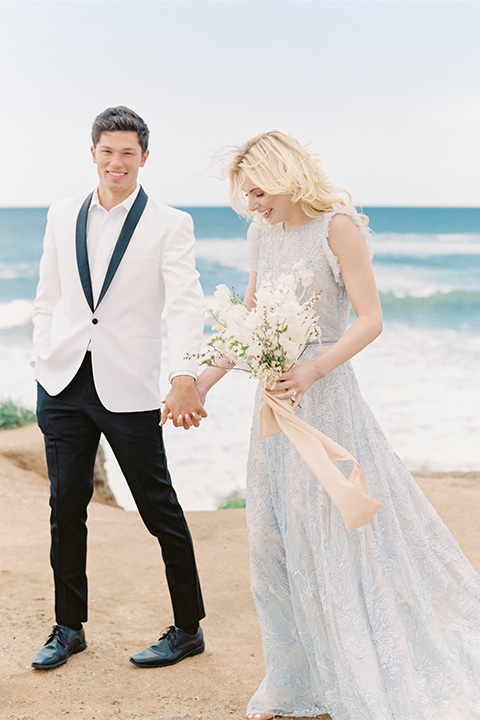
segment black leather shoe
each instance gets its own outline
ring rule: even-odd
[[[179,628],[175,626],[170,626],[162,635],[158,641],[143,651],[131,657],[130,660],[135,665],[146,668],[161,667],[169,666],[177,663],[187,657],[199,654],[203,652],[205,648],[203,633],[200,627],[194,635],[189,635]]]
[[[86,649],[85,635],[83,627],[77,631],[63,625],[55,625],[43,648],[41,649],[32,662],[32,666],[37,669],[44,670],[52,669],[66,663],[70,655],[78,653]]]

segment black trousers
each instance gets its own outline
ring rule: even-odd
[[[93,494],[93,470],[101,432],[107,438],[125,476],[142,518],[149,532],[157,538],[161,547],[176,625],[182,628],[193,624],[205,616],[190,532],[170,479],[159,420],[160,410],[122,413],[109,412],[101,403],[94,386],[90,353],[87,352],[79,371],[69,385],[58,395],[52,397],[38,384],[37,412],[38,424],[44,436],[51,492],[51,562],[54,574],[56,622],[68,625],[87,621],[87,586],[86,567],[87,537],[87,506]]]

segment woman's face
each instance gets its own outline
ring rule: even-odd
[[[269,224],[274,225],[281,223],[288,223],[289,220],[295,207],[292,202],[289,194],[268,194],[258,187],[245,175],[241,188],[246,195],[248,200],[248,208],[251,213],[267,221]]]

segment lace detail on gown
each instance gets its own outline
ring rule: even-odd
[[[351,365],[346,362],[312,387],[304,397],[297,414],[351,451],[365,469],[369,484],[369,493],[384,504],[369,525],[348,533],[340,515],[321,486],[283,434],[263,440],[259,438],[258,395],[254,412],[247,478],[247,511],[251,560],[251,582],[262,631],[266,676],[248,705],[248,712],[259,711],[286,716],[314,717],[327,711],[334,720],[472,720],[480,718],[480,580],[449,532],[386,439],[360,393]],[[259,234],[258,278],[288,272],[294,262],[301,259],[316,273],[311,292],[320,291],[319,314],[323,340],[337,340],[346,329],[350,307],[336,259],[327,244],[329,219],[338,211],[351,216],[366,240],[369,232],[353,208],[339,207],[287,235],[279,226]],[[317,346],[310,346],[301,361],[312,359],[319,350]],[[338,465],[348,475],[348,463]]]

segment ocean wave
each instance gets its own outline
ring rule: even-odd
[[[246,239],[230,239],[226,241],[225,239],[207,239],[196,242],[196,256],[198,269],[202,272],[202,270],[214,270],[223,267],[233,268],[241,272],[249,273],[250,269],[250,260]]]
[[[415,268],[437,270],[470,270],[474,268],[480,269],[480,254],[453,254],[418,255],[398,254],[386,254],[380,252],[374,255],[373,262],[374,265],[391,266],[397,268],[402,266]]]
[[[414,257],[480,255],[480,229],[478,234],[447,234],[441,235],[430,234],[374,233],[372,238],[375,255],[402,255]],[[244,258],[248,255],[248,251],[246,237],[225,238],[219,237],[197,239],[196,248],[197,257],[217,257],[218,253],[228,258],[231,253]]]
[[[34,302],[22,299],[16,299],[9,302],[0,304],[0,330],[4,330],[24,326],[31,322],[32,319],[33,303]]]
[[[445,288],[427,287],[422,289],[409,292],[398,291],[392,292],[381,292],[380,296],[383,302],[425,305],[426,304],[439,306],[443,306],[447,305],[452,306],[471,307],[480,309],[480,292],[476,291],[468,291]]]
[[[380,297],[385,320],[390,321],[400,321],[409,325],[418,327],[470,329],[480,330],[480,292],[476,291],[426,289],[406,293],[401,291],[391,292],[380,292]]]
[[[402,300],[407,297],[416,298],[429,298],[438,295],[444,295],[451,294],[459,291],[452,287],[442,287],[432,286],[430,287],[424,287],[420,289],[408,291],[398,290],[391,292],[395,297]]]
[[[428,234],[430,235],[383,233],[373,235],[373,247],[375,255],[421,257],[454,256],[463,256],[480,255],[480,231],[479,234],[460,235],[450,234],[440,235]]]

